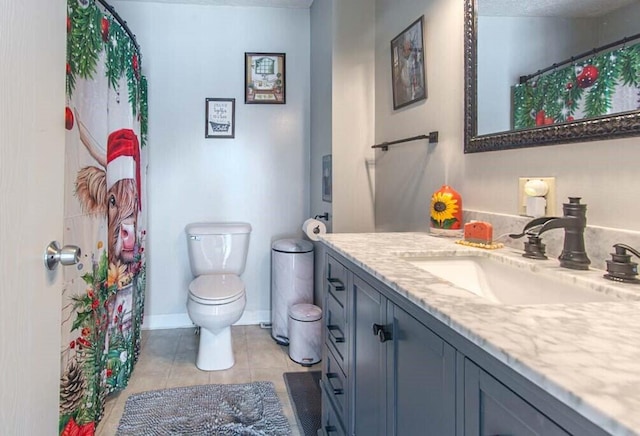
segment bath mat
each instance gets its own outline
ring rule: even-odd
[[[223,384],[193,386],[151,391],[131,395],[128,399],[116,434],[120,436],[193,435],[237,436],[269,436],[292,435],[291,430],[287,419],[284,415],[272,382],[252,382],[254,383],[221,385]]]
[[[316,436],[318,430],[321,426],[321,392],[319,384],[321,376],[321,371],[308,371],[304,372],[288,372],[283,375],[291,401],[300,429],[302,429],[304,436]]]

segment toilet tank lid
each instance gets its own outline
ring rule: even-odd
[[[250,223],[240,222],[201,222],[197,223],[191,223],[186,226],[185,230],[188,235],[207,235],[230,234],[245,234],[250,233],[252,229]]]

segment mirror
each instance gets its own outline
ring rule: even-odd
[[[465,0],[465,153],[469,153],[623,137],[640,135],[640,0],[530,0],[526,1],[500,0]]]

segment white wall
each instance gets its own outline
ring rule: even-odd
[[[310,186],[310,217],[327,212],[329,216],[327,223],[327,231],[332,232],[333,212],[333,203],[323,201],[322,190],[322,157],[332,153],[332,104],[333,34],[333,13],[335,0],[315,0],[310,9],[311,57],[310,61],[311,69],[310,77],[311,125],[310,153],[311,157]],[[322,244],[315,242],[314,302],[321,306],[323,299],[323,292],[324,249]]]
[[[280,238],[301,236],[301,225],[309,211],[309,70],[310,30],[308,9],[209,6],[161,3],[114,1],[114,6],[136,34],[143,52],[143,71],[149,79],[149,133],[150,161],[148,177],[149,201],[149,254],[147,299],[145,326],[152,328],[190,325],[186,311],[187,287],[192,278],[189,268],[184,227],[187,223],[197,221],[248,221],[253,227],[246,270],[242,276],[247,292],[247,306],[241,323],[269,322],[271,242]],[[286,105],[244,105],[244,56],[245,52],[286,52]],[[204,139],[205,101],[207,97],[236,98],[236,139]]]
[[[640,214],[638,164],[640,160],[640,141],[636,138],[589,142],[463,155],[463,22],[463,1],[437,0],[377,0],[376,71],[376,141],[396,139],[430,130],[440,130],[441,141],[431,150],[423,143],[396,148],[387,152],[378,152],[376,170],[376,230],[423,231],[429,228],[429,202],[433,191],[443,183],[449,183],[462,194],[463,208],[513,215],[517,214],[517,178],[521,176],[555,176],[557,181],[558,211],[569,195],[582,197],[588,208],[587,217],[590,225],[640,231]],[[429,97],[426,102],[395,111],[391,110],[388,41],[423,13],[426,20],[426,58]]]
[[[584,52],[598,45],[593,27],[596,21],[592,19],[576,19],[549,17],[494,17],[480,16],[478,20],[478,34],[482,36],[478,45],[478,134],[480,135],[511,130],[513,117],[511,109],[513,86],[518,83],[520,76],[532,74],[555,63],[563,61],[573,55]]]
[[[369,0],[334,1],[333,24],[332,121],[333,205],[333,232],[365,232],[374,230],[374,219],[375,179],[373,162],[374,154],[371,147],[374,143],[374,104],[375,100],[374,77],[374,43],[375,37],[374,4]]]
[[[311,155],[310,202],[310,213],[314,216],[328,211],[331,219],[333,215],[332,203],[323,201],[322,196],[322,157],[332,153],[332,80],[333,16],[334,0],[315,0],[310,9],[311,55],[310,63],[311,67],[310,82],[311,116],[311,131],[310,150]],[[328,224],[329,231],[332,218]]]
[[[460,162],[463,143],[463,103],[462,2],[443,0],[376,0],[376,87],[375,142],[391,141],[435,131],[439,131],[439,144],[429,146],[426,140],[410,142],[390,147],[388,151],[376,151],[376,231],[402,231],[428,228],[430,194],[446,182],[459,189],[464,175]],[[425,57],[427,100],[394,111],[392,103],[390,41],[410,24],[423,14],[425,15]]]
[[[374,4],[368,0],[353,0],[346,2],[331,0],[315,0],[311,8],[311,216],[328,211],[330,215],[326,230],[338,232],[361,232],[374,231],[375,169],[373,165],[374,107],[375,94],[374,83],[374,37],[375,33]],[[322,156],[332,154],[332,202],[322,201]],[[315,287],[315,304],[321,304],[322,298],[323,255],[324,251],[322,244],[316,244]]]
[[[634,2],[627,6],[619,9],[602,18],[602,22],[598,28],[599,40],[598,45],[602,45],[626,37],[637,34],[639,30],[637,25],[640,21],[640,3]],[[640,41],[636,40],[628,44],[636,44]]]

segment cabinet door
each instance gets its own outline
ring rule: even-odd
[[[380,293],[354,275],[353,280],[353,288],[355,309],[354,314],[353,332],[354,336],[352,362],[352,372],[348,375],[353,381],[353,391],[354,395],[353,406],[353,425],[354,435],[365,436],[385,435],[386,394],[385,371],[385,346],[373,332],[373,324],[382,325],[384,321],[386,300]]]
[[[323,380],[320,385],[322,392],[322,402],[321,427],[318,431],[318,435],[327,436],[346,436],[341,422],[330,400]]]
[[[467,359],[465,359],[464,393],[465,391],[464,414],[465,436],[491,436],[498,435],[521,436],[568,436],[569,434],[554,422],[501,383]]]
[[[455,349],[421,323],[399,307],[389,303],[388,308],[388,320],[392,320],[392,337],[388,344],[388,374],[387,379],[389,392],[388,399],[387,435],[435,435],[442,436],[455,435],[456,406],[455,395]]]

